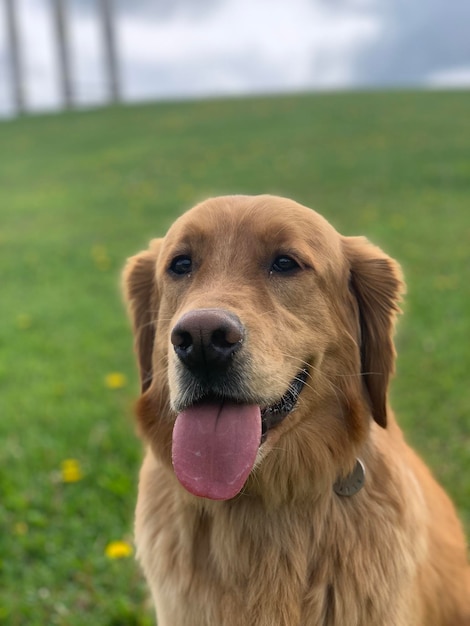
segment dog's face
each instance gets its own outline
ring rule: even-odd
[[[212,499],[231,499],[251,480],[254,467],[261,473],[274,449],[310,458],[317,474],[323,465],[334,473],[347,468],[367,432],[371,418],[386,427],[386,393],[394,356],[391,334],[401,283],[396,265],[378,249],[361,238],[342,238],[322,216],[289,200],[269,196],[249,197],[216,197],[197,206],[177,220],[163,239],[153,241],[149,250],[130,259],[125,275],[125,286],[133,320],[143,391],[138,410],[142,429],[157,454],[169,462],[170,452],[176,476],[189,492]]]

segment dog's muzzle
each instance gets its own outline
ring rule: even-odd
[[[294,377],[283,396],[274,404],[265,407],[248,395],[240,379],[240,358],[236,368],[234,362],[245,338],[245,329],[238,317],[231,312],[220,309],[197,309],[184,314],[171,332],[171,341],[181,366],[180,377],[181,398],[176,404],[178,413],[173,430],[172,456],[175,472],[182,485],[190,492],[197,496],[218,500],[228,500],[240,492],[254,466],[259,447],[266,441],[269,430],[281,423],[286,416],[293,411],[308,377],[307,369],[303,369]]]

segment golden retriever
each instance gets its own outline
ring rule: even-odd
[[[135,413],[148,450],[141,472],[135,525],[137,554],[154,598],[159,626],[470,626],[470,575],[463,532],[451,502],[421,460],[406,443],[386,399],[395,356],[392,334],[403,284],[398,264],[362,237],[342,237],[322,216],[290,200],[271,196],[232,196],[209,199],[190,210],[173,224],[164,238],[151,241],[149,249],[129,259],[124,275],[125,292],[131,314],[142,389]]]

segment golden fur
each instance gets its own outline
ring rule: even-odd
[[[143,391],[137,406],[138,425],[148,447],[140,478],[135,530],[138,555],[155,602],[159,626],[462,626],[470,624],[470,575],[463,532],[451,502],[419,458],[405,442],[387,402],[388,383],[394,367],[393,327],[403,286],[398,265],[364,238],[340,236],[322,216],[290,200],[270,196],[210,198],[178,219],[164,238],[151,241],[149,249],[128,260],[123,282],[132,320]],[[171,463],[172,430],[181,389],[178,360],[169,339],[171,330],[186,312],[208,308],[235,313],[248,331],[241,351],[248,371],[241,371],[243,394],[264,406],[279,400],[302,364],[308,364],[309,377],[295,410],[272,429],[259,450],[255,466],[239,496],[222,502],[190,495],[178,482]],[[366,468],[365,488],[350,497],[338,496],[332,488],[336,480],[349,474],[359,456]],[[272,260],[281,254],[296,258],[300,270],[286,275],[270,272]],[[194,264],[190,274],[176,278],[168,272],[172,258],[189,254]]]

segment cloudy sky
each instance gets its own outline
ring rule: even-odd
[[[215,95],[401,86],[470,88],[470,0],[115,0],[116,27],[122,92],[127,100],[200,97]],[[27,102],[31,111],[60,107],[55,40],[49,0],[14,0],[19,22]],[[84,105],[99,103],[106,99],[106,84],[96,0],[67,0],[69,39],[76,101]],[[5,0],[0,0],[0,114],[11,112],[13,104],[9,76],[9,52],[4,10]]]

